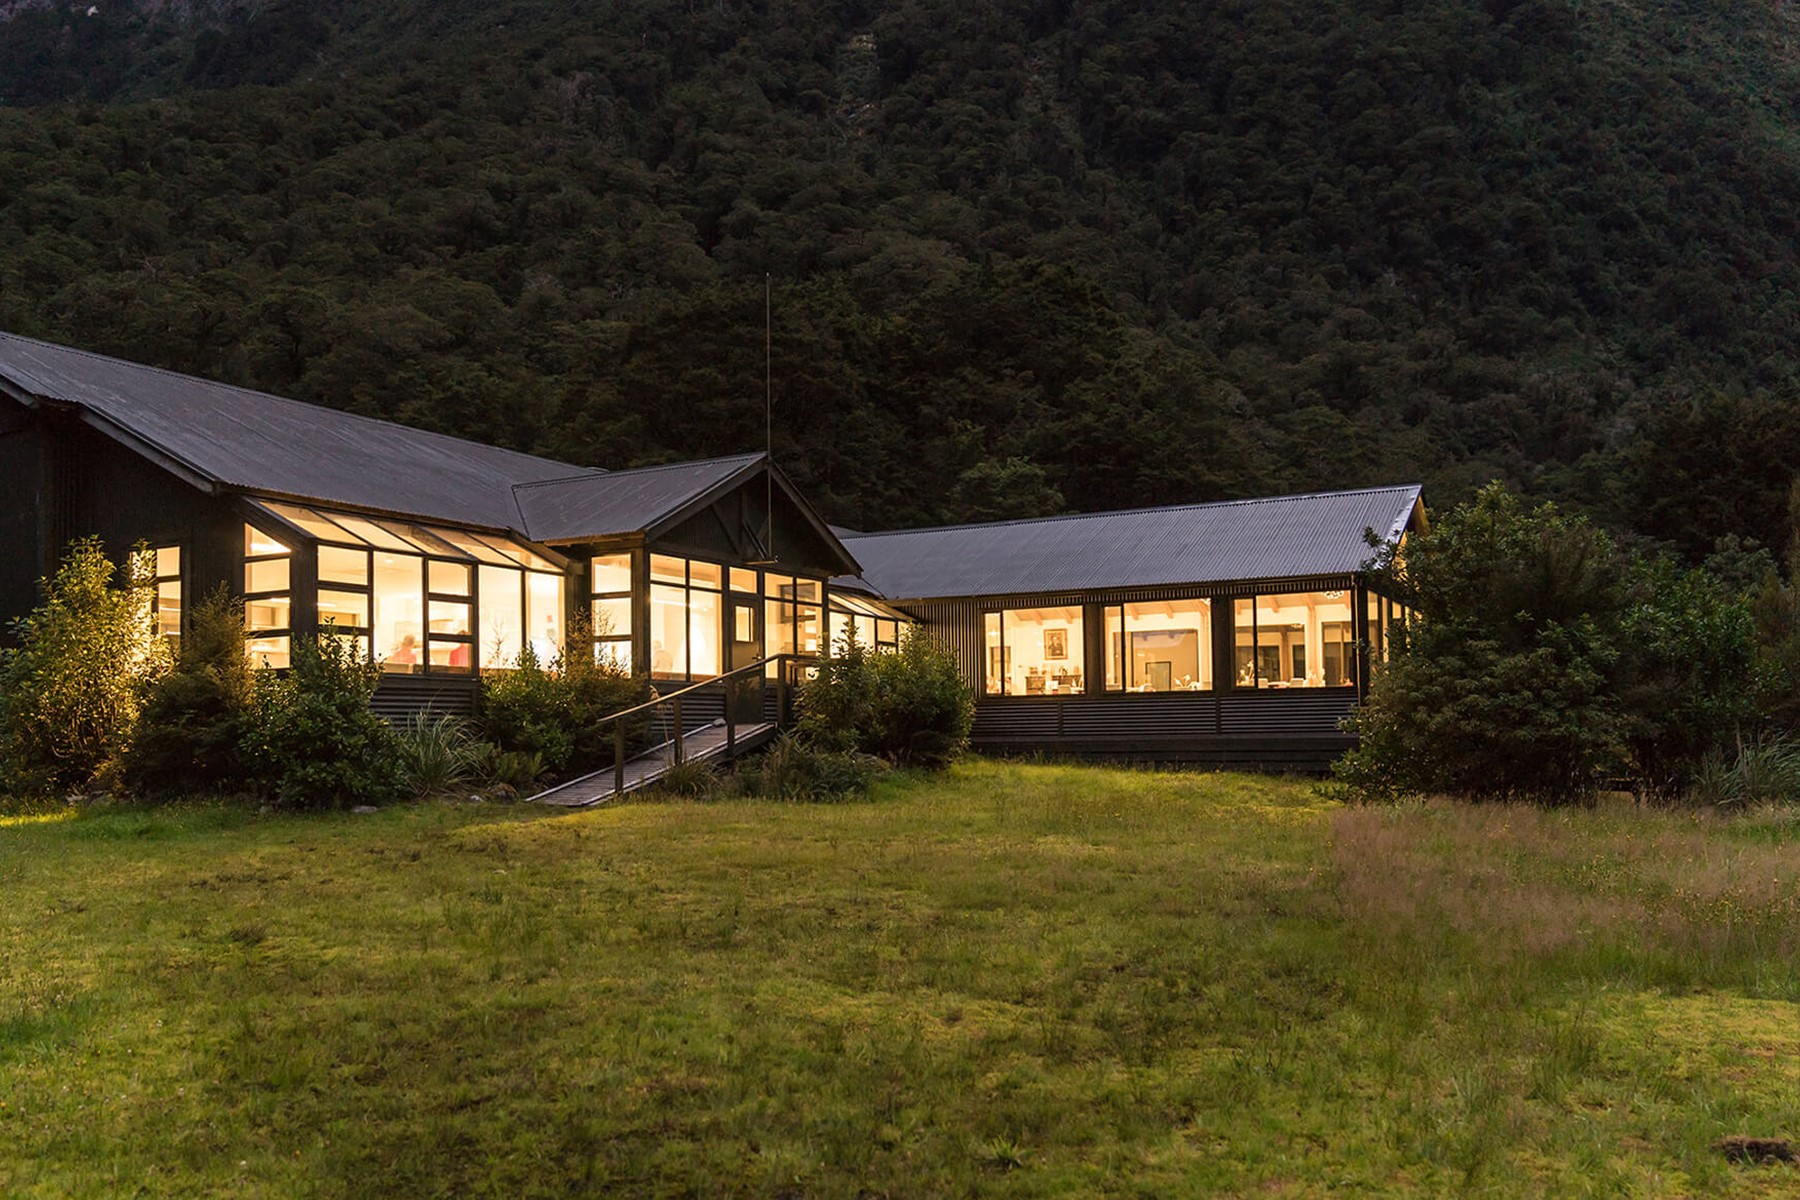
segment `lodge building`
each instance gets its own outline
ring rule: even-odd
[[[0,333],[0,620],[27,613],[70,540],[95,535],[119,558],[139,544],[153,549],[158,628],[176,638],[191,599],[222,586],[243,599],[253,660],[276,669],[287,664],[292,639],[329,627],[349,636],[384,675],[375,704],[390,716],[425,707],[471,711],[480,673],[586,651],[670,688],[786,656],[821,656],[847,636],[886,650],[914,623],[952,647],[978,699],[975,741],[978,748],[1315,768],[1350,744],[1338,724],[1356,704],[1401,612],[1368,585],[1369,536],[1396,542],[1426,522],[1418,487],[1408,486],[933,529],[867,533],[831,528],[763,453],[613,472],[577,466]]]

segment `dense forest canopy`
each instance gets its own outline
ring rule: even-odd
[[[1612,0],[1233,0],[1215,3],[983,0],[853,2],[349,0],[11,0],[0,16],[0,327],[583,462],[611,467],[736,451],[761,444],[764,275],[773,281],[777,456],[834,521],[873,527],[1421,479],[1441,505],[1496,477],[1698,558],[1724,533],[1785,545],[1785,498],[1800,452],[1794,334],[1800,312],[1800,71],[1791,48],[1797,20],[1776,0],[1641,4]]]

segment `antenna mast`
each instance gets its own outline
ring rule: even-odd
[[[772,274],[765,271],[765,429],[766,537],[765,552],[771,561],[777,559],[774,543],[772,412]]]

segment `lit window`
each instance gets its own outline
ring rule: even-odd
[[[283,669],[291,665],[290,634],[292,628],[291,581],[291,549],[274,536],[246,523],[243,527],[244,566],[243,581],[245,626],[248,633],[247,650],[256,665]]]
[[[517,666],[524,648],[524,572],[515,568],[484,564],[478,568],[479,606],[479,638],[478,647],[483,668],[509,669]]]
[[[400,674],[420,673],[426,663],[425,624],[424,560],[418,555],[378,551],[373,554],[373,638],[374,652],[384,671]]]
[[[1042,696],[1080,694],[1085,690],[1083,617],[1081,606],[1007,610],[987,615],[986,628],[988,654],[987,693],[992,694]]]
[[[596,663],[629,673],[632,669],[633,601],[632,588],[633,560],[630,552],[593,557],[590,562],[592,597],[591,629]]]
[[[1280,688],[1353,686],[1356,681],[1356,658],[1352,603],[1347,589],[1318,592],[1265,595],[1234,600],[1234,663],[1238,687]]]
[[[564,581],[560,574],[529,571],[527,575],[527,627],[530,632],[532,649],[540,665],[548,665],[560,659],[564,642]]]
[[[151,549],[142,564],[146,579],[154,589],[153,604],[154,621],[157,633],[169,640],[172,646],[178,646],[182,632],[183,590],[182,552],[179,546],[162,546]]]
[[[1113,606],[1106,609],[1106,685],[1108,689],[1141,692],[1198,691],[1212,687],[1210,600],[1188,599]]]

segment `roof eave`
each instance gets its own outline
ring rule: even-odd
[[[840,560],[838,565],[845,569],[832,571],[833,575],[861,575],[861,565],[781,470],[764,454],[758,454],[747,461],[743,466],[698,492],[651,523],[642,532],[647,540],[660,536],[699,512],[755,475],[759,470],[766,468],[774,481],[805,519],[812,530]]]

